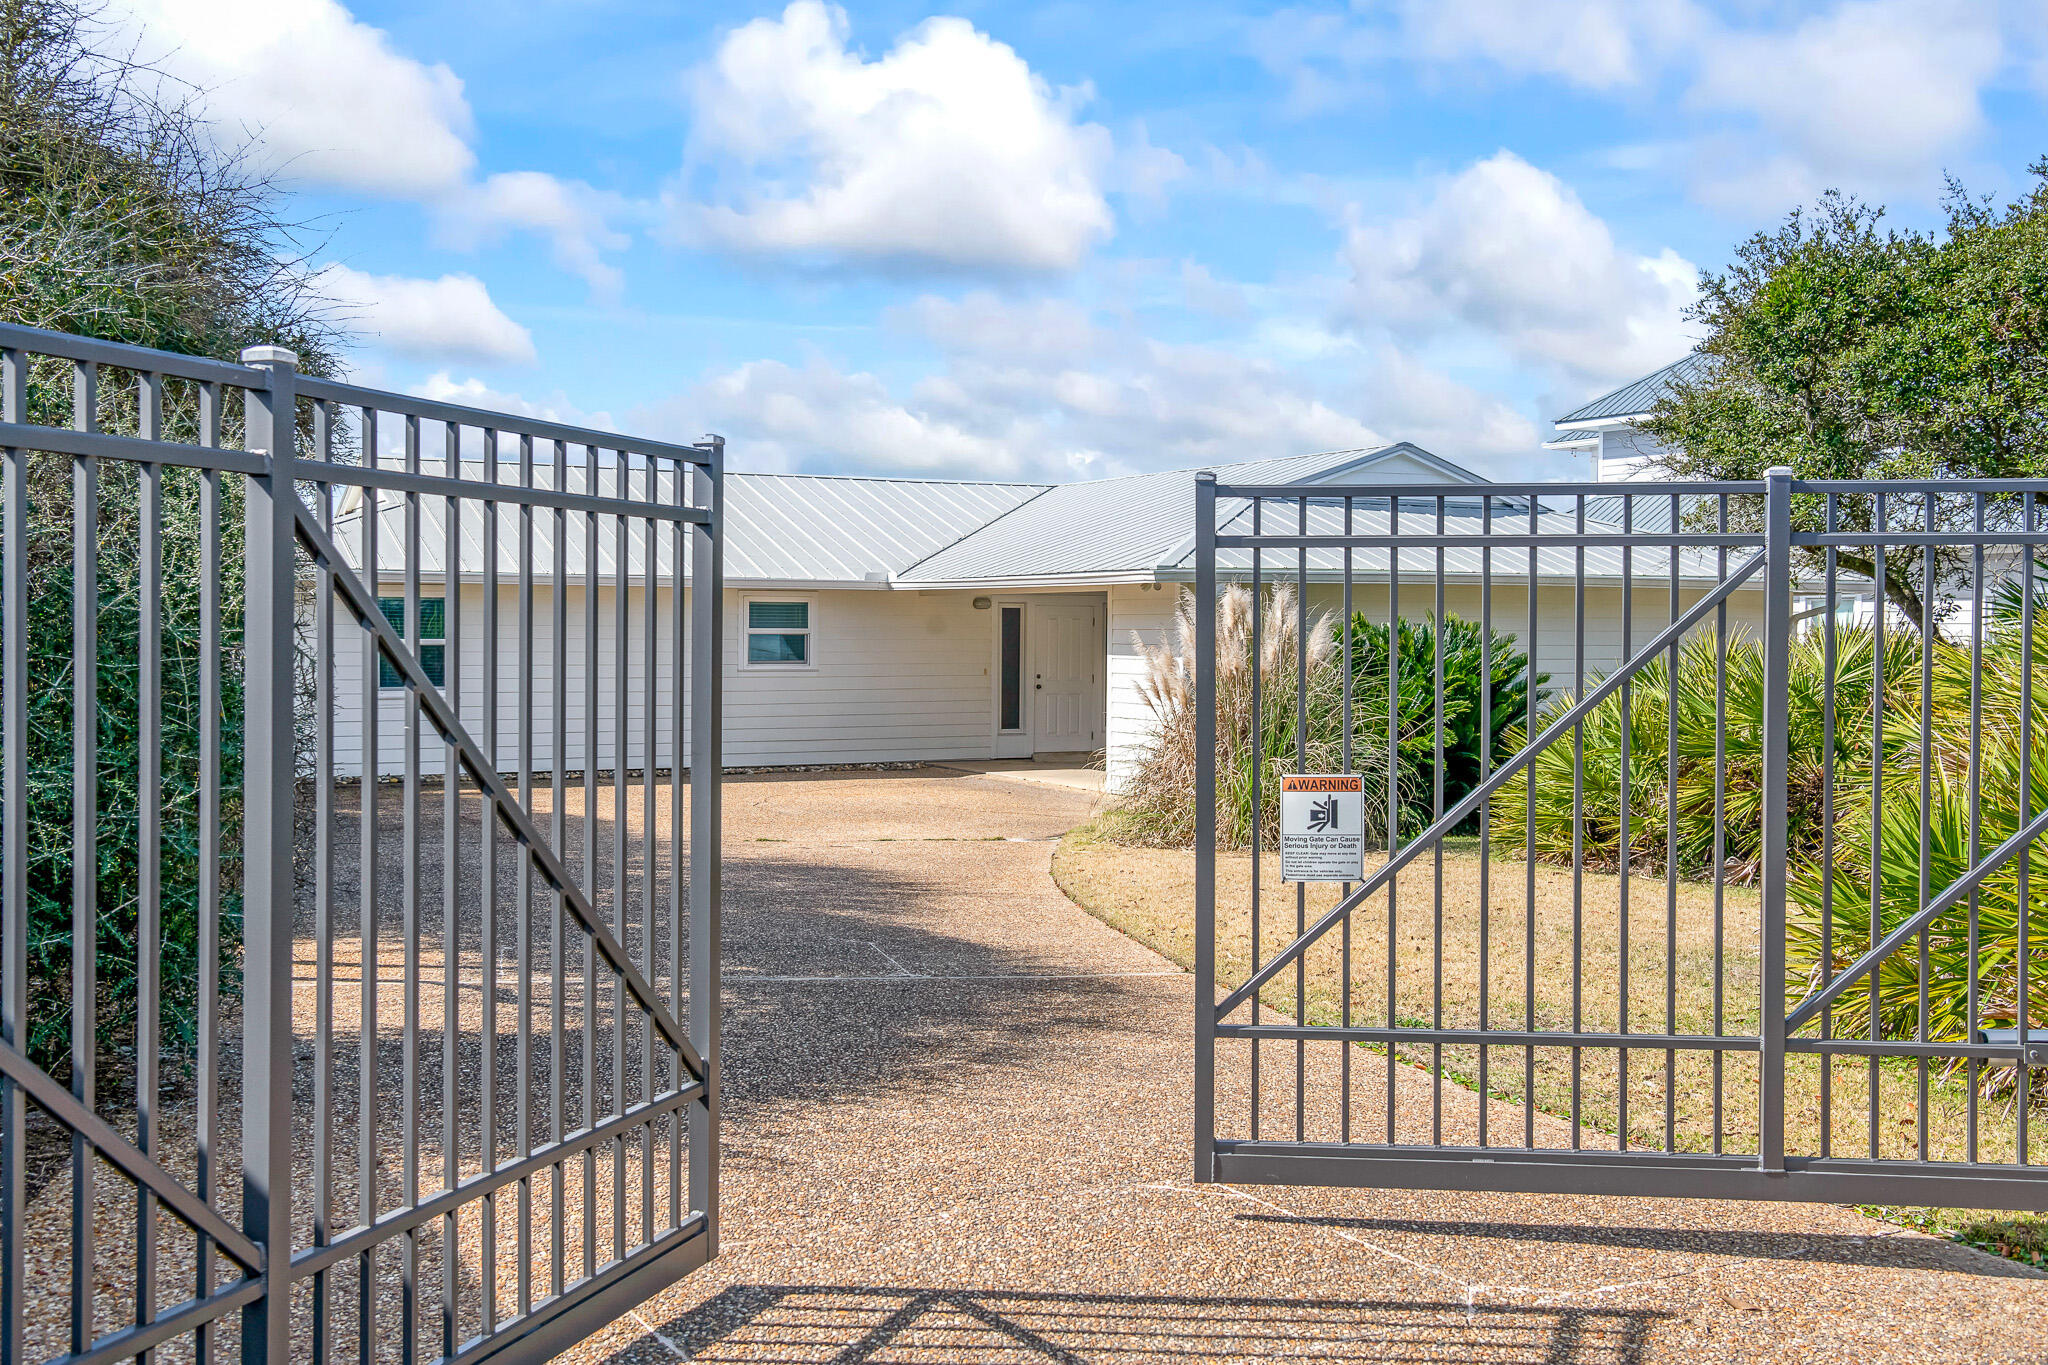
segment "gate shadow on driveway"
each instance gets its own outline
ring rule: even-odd
[[[1788,1260],[1945,1271],[1997,1278],[2035,1280],[2039,1273],[2017,1263],[1978,1253],[1950,1241],[1902,1232],[1869,1236],[1816,1232],[1781,1233],[1732,1229],[1396,1219],[1242,1213],[1238,1221],[1331,1228],[1361,1232],[1396,1232],[1443,1239],[1491,1239],[1523,1243],[1550,1243],[1680,1252],[1745,1259]]]
[[[1666,1313],[1590,1307],[1487,1305],[1476,1310],[1454,1301],[1100,1294],[872,1285],[736,1285],[654,1329],[671,1350],[706,1364],[751,1360],[858,1362],[884,1358],[961,1362],[1053,1361],[1073,1365],[1096,1361],[1307,1359],[1326,1362],[1455,1357],[1549,1365],[1621,1365],[1641,1359],[1650,1330]],[[639,1350],[613,1359],[647,1358]]]

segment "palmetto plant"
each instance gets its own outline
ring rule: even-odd
[[[2024,817],[2048,808],[2048,639],[2023,640],[2017,620],[1995,617],[1980,652],[1935,639],[1924,704],[1918,675],[1903,680],[1888,707],[1885,770],[1876,795],[1876,856],[1873,870],[1871,769],[1867,761],[1841,774],[1828,899],[1817,856],[1794,864],[1787,960],[1810,989],[1849,965],[1872,945],[1872,901],[1879,940],[2022,827]],[[1925,936],[1927,1037],[1963,1041],[1969,1028],[1973,975],[1978,1027],[2013,1027],[2020,1018],[2021,917],[2025,903],[2027,1025],[2048,1030],[2048,843],[2038,839],[1984,881],[1975,895],[1929,923]],[[1882,1037],[1916,1037],[1921,1023],[1922,939],[1917,935],[1878,964],[1876,1007]],[[1841,995],[1832,1015],[1837,1034],[1868,1033],[1871,1004],[1869,986],[1860,982]],[[1928,796],[1923,806],[1919,778],[1923,703],[1927,730]],[[1973,700],[1979,741],[1971,743]],[[1917,675],[1919,643],[1910,642]]]
[[[1521,852],[1527,837],[1529,782],[1534,781],[1535,854],[1542,860],[1569,863],[1577,850],[1589,867],[1616,870],[1625,856],[1622,805],[1624,754],[1627,774],[1626,856],[1630,866],[1661,872],[1673,847],[1681,875],[1710,876],[1717,861],[1734,882],[1753,879],[1761,854],[1763,675],[1761,647],[1752,635],[1701,631],[1679,644],[1675,671],[1669,653],[1651,661],[1589,712],[1578,727],[1535,755],[1528,770],[1504,784],[1491,803],[1493,839],[1504,852]],[[1835,759],[1838,794],[1849,790],[1848,775],[1868,772],[1875,639],[1861,628],[1836,631],[1831,660],[1825,635],[1816,631],[1793,642],[1789,674],[1789,844],[1797,857],[1818,856],[1825,809],[1828,679],[1833,678]],[[1918,640],[1896,632],[1885,641],[1887,692],[1894,694],[1915,674]],[[1558,695],[1536,718],[1539,733],[1576,703],[1570,693]],[[1887,748],[1903,741],[1903,732],[1894,718]],[[1511,742],[1523,742],[1519,724]]]

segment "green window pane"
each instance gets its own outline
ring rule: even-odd
[[[808,636],[803,634],[752,633],[748,635],[748,663],[807,663]]]
[[[759,630],[805,630],[809,628],[808,604],[804,602],[757,602],[749,602],[749,628]]]
[[[435,642],[445,638],[445,602],[439,597],[421,597],[419,604],[422,643],[419,650],[422,666],[430,681],[437,687],[444,685],[445,645]],[[405,638],[405,599],[401,597],[379,597],[379,608],[388,623],[401,639]],[[379,679],[381,688],[398,688],[404,685],[403,677],[390,661],[379,655]]]

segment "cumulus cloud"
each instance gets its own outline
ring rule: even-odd
[[[2040,59],[2040,2],[1957,4],[1950,0],[1840,0],[1814,5],[1709,6],[1694,0],[1395,0],[1353,2],[1282,10],[1254,26],[1252,51],[1288,88],[1298,111],[1387,96],[1386,85],[1407,66],[1460,83],[1486,71],[1626,99],[1632,109],[1655,109],[1669,164],[1707,202],[1742,209],[1780,210],[1829,186],[1880,194],[1935,192],[1945,162],[1975,146],[1985,125],[1981,96],[2012,69]]]
[[[1624,379],[1667,362],[1690,347],[1680,314],[1693,297],[1697,269],[1668,248],[1654,257],[1631,253],[1617,244],[1607,226],[1557,177],[1504,150],[1439,183],[1432,197],[1412,215],[1383,222],[1357,222],[1349,230],[1342,253],[1353,279],[1343,313],[1353,325],[1417,339],[1464,331],[1498,344],[1516,361],[1541,363],[1577,380]]]
[[[1780,203],[1834,185],[1877,189],[1933,180],[1946,156],[1969,143],[1984,124],[1979,93],[2004,63],[2003,44],[1992,8],[1949,4],[1934,0],[1852,0],[1783,32],[1720,31],[1699,47],[1699,72],[1689,98],[1695,107],[1742,116],[1771,135],[1779,146],[1762,158],[1732,137],[1716,142],[1704,184],[1716,198]]]
[[[692,80],[691,158],[709,198],[674,198],[673,226],[680,236],[750,253],[793,253],[837,261],[1037,271],[1070,269],[1113,230],[1103,185],[1114,155],[1107,130],[1076,118],[1087,91],[1054,89],[1013,50],[958,18],[931,18],[903,35],[889,52],[871,61],[849,47],[846,13],[819,0],[794,0],[779,18],[759,18],[732,31]],[[1135,177],[1152,184],[1172,168],[1156,155],[1140,159]]]
[[[222,140],[235,145],[253,137],[251,154],[284,178],[366,193],[414,197],[438,195],[460,184],[475,164],[469,141],[474,127],[461,80],[443,63],[424,63],[397,51],[386,33],[358,20],[336,0],[118,0],[108,18],[126,17],[143,32],[138,56],[204,93],[207,113]]]
[[[440,207],[443,236],[458,246],[469,247],[498,238],[509,230],[530,230],[548,239],[557,265],[582,278],[600,297],[615,298],[623,283],[620,270],[605,259],[604,252],[624,250],[629,239],[612,225],[615,217],[626,210],[620,198],[539,171],[495,173],[449,197]]]
[[[348,325],[383,348],[414,356],[502,363],[531,363],[537,358],[531,334],[496,306],[482,281],[468,274],[451,274],[432,279],[370,274],[334,263],[317,271],[315,290],[332,300]]]
[[[960,298],[927,297],[891,311],[889,325],[934,347],[938,362],[921,378],[904,382],[814,356],[799,365],[762,360],[709,376],[676,398],[631,416],[632,423],[690,435],[708,426],[729,436],[736,468],[817,471],[1061,480],[1415,440],[1452,458],[1485,464],[1536,449],[1534,425],[1505,405],[1461,386],[1389,347],[1379,354],[1354,346],[1345,362],[1314,373],[1225,346],[1163,342],[1065,301],[1018,302],[977,291]]]
[[[620,275],[603,254],[624,248],[627,239],[611,225],[626,209],[618,198],[542,172],[518,171],[475,177],[474,122],[461,79],[444,63],[426,63],[401,52],[383,31],[362,22],[335,0],[117,0],[107,17],[128,25],[136,34],[137,55],[196,93],[214,139],[287,182],[421,202],[432,212],[444,241],[467,250],[513,231],[532,231],[549,241],[556,262],[606,296],[617,293]]]

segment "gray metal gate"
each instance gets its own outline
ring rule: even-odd
[[[235,365],[0,325],[4,746],[0,854],[0,1365],[46,1360],[543,1360],[716,1254],[722,441],[676,446],[302,376],[290,352],[257,346]]]
[[[1198,773],[1195,1175],[1199,1180],[1790,1199],[2048,1209],[2048,1150],[2038,1097],[2048,1057],[2048,768],[2039,763],[2036,614],[2048,608],[2034,554],[2048,538],[2048,484],[1806,482],[1777,469],[1759,483],[1416,486],[1198,486],[1195,666]],[[1278,773],[1336,770],[1373,779],[1384,858],[1344,886],[1279,885],[1266,834]]]

